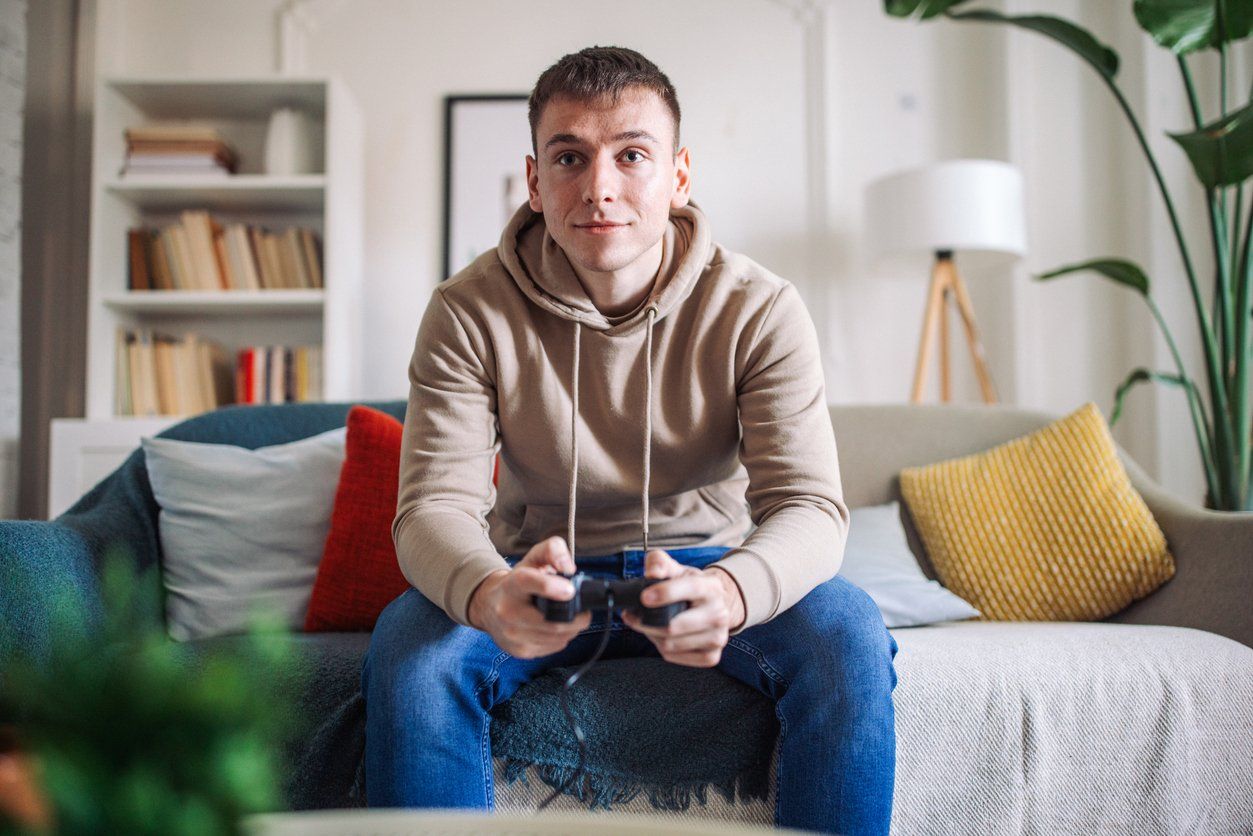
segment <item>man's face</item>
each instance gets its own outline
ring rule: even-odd
[[[627,88],[615,104],[605,101],[585,102],[562,96],[552,98],[542,111],[536,130],[537,158],[527,156],[526,167],[531,209],[544,215],[548,231],[575,265],[587,272],[610,273],[624,270],[642,258],[662,237],[672,208],[680,208],[688,203],[690,158],[686,148],[674,153],[675,124],[669,110],[657,94],[645,88]]]

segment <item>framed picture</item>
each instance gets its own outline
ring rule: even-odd
[[[497,246],[504,226],[528,196],[525,178],[525,156],[532,152],[525,94],[453,95],[445,97],[444,279],[452,276],[484,252]]]

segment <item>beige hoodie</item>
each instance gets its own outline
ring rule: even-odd
[[[657,282],[640,308],[619,318],[600,314],[539,215],[523,204],[504,230],[500,244],[434,290],[420,324],[409,369],[410,393],[404,426],[398,507],[392,530],[400,566],[409,582],[463,626],[474,589],[492,572],[510,567],[501,555],[520,555],[550,535],[563,535],[576,558],[631,549],[733,546],[716,564],[732,575],[744,597],[746,618],[736,633],[775,617],[838,572],[849,526],[814,325],[794,285],[712,242],[706,217],[694,204],[672,212]],[[491,481],[496,452],[501,452],[498,490]]]

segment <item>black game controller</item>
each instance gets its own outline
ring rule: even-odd
[[[577,615],[590,610],[606,610],[611,593],[614,610],[628,610],[639,616],[644,626],[667,627],[673,617],[689,607],[689,601],[675,602],[656,607],[647,607],[640,604],[640,594],[647,588],[664,580],[655,578],[642,578],[627,580],[598,579],[579,572],[572,575],[561,573],[562,577],[569,579],[574,587],[574,596],[568,600],[555,600],[532,594],[532,601],[549,622],[572,622]]]

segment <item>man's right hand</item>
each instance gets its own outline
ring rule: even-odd
[[[536,658],[552,654],[564,649],[572,638],[590,625],[592,614],[586,611],[567,623],[546,621],[531,599],[532,595],[558,600],[570,600],[574,594],[573,585],[557,573],[574,574],[576,567],[563,538],[555,535],[535,545],[511,570],[499,570],[482,581],[473,594],[469,604],[468,619],[473,626],[488,633],[501,649],[518,658]]]

